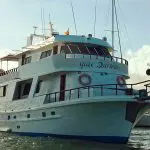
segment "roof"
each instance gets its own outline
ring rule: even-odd
[[[93,37],[89,38],[85,36],[81,36],[71,35],[56,35],[54,39],[54,42],[71,42],[82,43],[86,43],[99,45],[112,49],[112,46],[107,42],[103,40],[96,38]]]
[[[86,43],[100,45],[106,47],[112,50],[112,49],[111,45],[107,42],[103,40],[97,38],[91,37],[90,38],[85,36],[69,35],[56,35],[54,36],[49,38],[44,41],[42,41],[39,43],[35,45],[32,45],[27,47],[23,47],[22,53],[21,51],[19,54],[13,55],[10,54],[2,58],[0,58],[1,61],[18,61],[19,57],[24,53],[35,51],[42,50],[42,49],[44,50],[48,49],[53,45],[51,44],[62,42],[64,43],[65,42],[83,43]]]
[[[1,58],[0,59],[2,61],[18,61],[19,58],[15,55],[9,54]]]

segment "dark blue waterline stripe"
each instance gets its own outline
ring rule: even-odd
[[[121,144],[126,144],[128,141],[128,137],[111,136],[84,136],[68,135],[63,135],[53,134],[37,133],[21,132],[13,132],[13,133],[23,136],[39,137],[53,137],[67,139],[74,139],[81,140],[92,141],[96,141],[104,143],[108,143]]]

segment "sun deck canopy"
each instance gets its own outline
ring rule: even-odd
[[[98,45],[111,49],[113,48],[108,44],[109,43],[105,41],[97,38],[89,37],[82,36],[70,35],[56,35],[54,39],[54,42],[65,42],[69,43],[67,42],[76,43],[86,43]]]
[[[0,57],[0,61],[18,61],[19,58],[15,55],[11,54],[9,54],[5,56],[1,58]]]

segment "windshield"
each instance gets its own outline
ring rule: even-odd
[[[107,48],[104,47],[99,45],[91,44],[85,43],[87,44],[79,43],[66,43],[62,45],[61,48],[61,53],[70,54],[84,54],[93,55],[106,56],[110,56],[110,54]]]

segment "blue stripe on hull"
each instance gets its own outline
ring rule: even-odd
[[[17,134],[23,136],[39,137],[54,137],[66,139],[70,139],[85,140],[92,141],[96,141],[104,143],[108,143],[121,144],[126,144],[128,141],[128,137],[111,136],[82,136],[66,135],[50,134],[41,133],[37,133],[21,132],[14,132]]]

